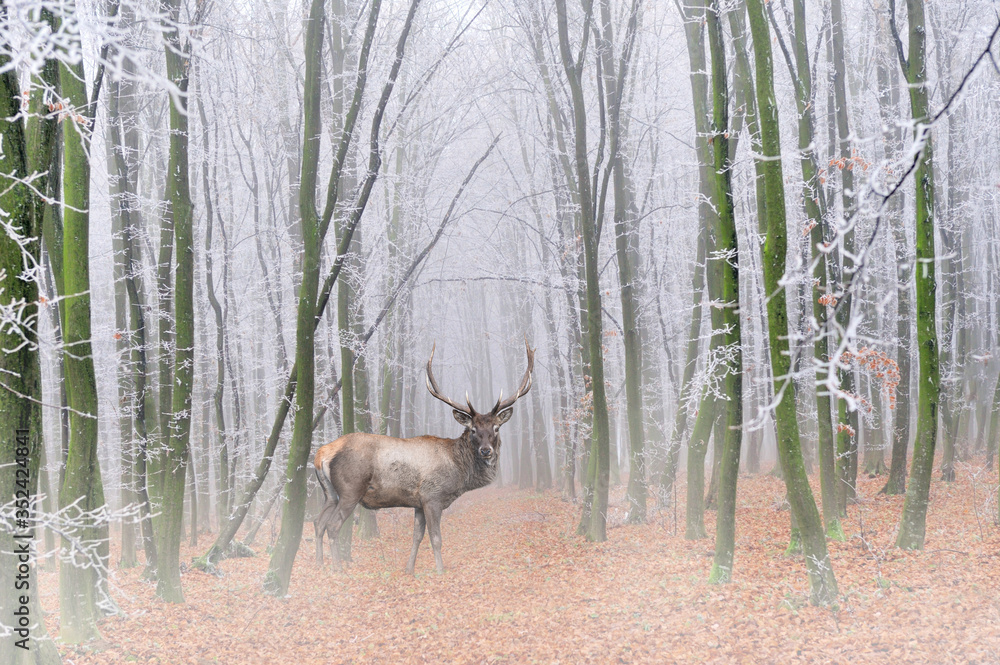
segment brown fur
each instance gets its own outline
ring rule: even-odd
[[[433,396],[452,407],[454,417],[465,429],[462,435],[454,439],[425,436],[404,439],[375,434],[359,433],[348,434],[318,449],[314,462],[317,477],[327,497],[323,507],[315,522],[317,562],[323,564],[323,537],[330,532],[334,565],[340,567],[339,553],[335,538],[358,504],[370,509],[409,507],[414,508],[414,528],[413,543],[407,571],[413,573],[418,549],[426,528],[429,532],[437,571],[442,574],[440,520],[442,511],[463,493],[490,484],[496,476],[501,443],[498,429],[511,418],[514,403],[531,389],[534,352],[524,339],[528,366],[517,392],[505,400],[502,394],[491,411],[484,414],[477,413],[466,396],[467,408],[448,398],[440,391],[432,371],[433,349],[427,365],[427,387]]]
[[[418,548],[423,536],[425,522],[429,529],[438,571],[443,571],[440,549],[440,513],[464,492],[488,485],[495,479],[500,446],[499,427],[509,416],[509,410],[501,414],[476,414],[463,434],[455,439],[426,436],[403,439],[374,434],[360,433],[347,434],[317,450],[314,462],[317,475],[327,497],[323,508],[315,523],[317,560],[321,565],[324,534],[330,533],[332,541],[359,502],[366,508],[412,507],[415,511],[414,543],[408,571],[412,573]],[[335,566],[339,566],[339,555],[336,544],[331,542]],[[491,450],[490,457],[480,454],[480,448]]]

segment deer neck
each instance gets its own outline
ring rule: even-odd
[[[459,457],[462,465],[467,471],[465,481],[466,491],[483,487],[493,482],[497,474],[499,458],[492,465],[480,456],[471,441],[469,432],[465,431],[456,441],[456,453]]]

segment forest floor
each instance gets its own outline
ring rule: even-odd
[[[779,663],[1000,663],[1000,528],[994,523],[997,477],[963,464],[956,483],[933,482],[925,551],[905,553],[892,546],[903,498],[878,495],[885,478],[860,479],[859,500],[844,524],[847,541],[829,543],[842,599],[836,611],[809,606],[803,557],[785,557],[790,513],[782,508],[784,483],[768,475],[740,478],[734,582],[722,586],[707,584],[714,540],[685,541],[683,505],[678,506],[676,532],[673,510],[653,513],[645,526],[623,526],[623,489],[614,491],[608,542],[592,545],[574,534],[580,509],[555,494],[490,488],[469,493],[446,512],[442,523],[445,575],[435,574],[429,542],[425,537],[414,578],[404,573],[412,535],[412,510],[379,512],[380,539],[354,543],[353,563],[345,575],[316,567],[310,523],[300,549],[287,598],[264,596],[260,584],[268,563],[267,555],[223,561],[221,578],[190,569],[183,576],[186,605],[170,605],[155,599],[154,587],[140,579],[140,569],[115,571],[112,585],[124,614],[101,622],[102,641],[82,648],[60,647],[67,663],[255,664],[260,663],[643,663],[662,662]],[[43,607],[57,606],[56,573],[43,573]],[[201,553],[210,540],[203,537],[201,547],[181,550],[184,562]],[[49,632],[59,630],[55,612],[47,617]],[[708,512],[705,527],[714,535],[714,512]]]

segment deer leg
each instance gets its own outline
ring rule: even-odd
[[[435,560],[437,572],[440,574],[444,572],[443,560],[441,553],[441,547],[442,541],[440,527],[441,511],[443,510],[438,506],[425,506],[425,511],[428,529]]]
[[[316,546],[316,559],[319,566],[323,566],[323,541],[326,531],[326,527],[332,516],[332,512],[336,509],[338,502],[336,498],[328,498],[321,510],[319,515],[314,522]]]
[[[335,509],[331,510],[330,516],[326,529],[330,536],[330,542],[332,550],[334,570],[338,571],[342,570],[342,566],[338,544],[338,536],[341,528],[352,514],[361,497],[349,499],[342,496]]]
[[[314,525],[316,549],[316,561],[318,566],[322,567],[323,563],[323,556],[322,545],[324,533],[324,530],[321,530],[320,525],[322,521],[323,510],[321,513],[314,521]]]
[[[423,538],[425,530],[426,522],[424,511],[420,508],[415,508],[414,519],[413,545],[407,569],[407,574],[414,575],[415,563],[419,546]]]

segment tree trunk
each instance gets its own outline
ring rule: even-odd
[[[704,296],[707,224],[702,224],[699,231],[696,257],[692,280],[693,304],[682,381],[678,396],[678,403],[673,431],[671,436],[663,471],[658,484],[657,504],[661,507],[668,505],[676,479],[676,473],[681,447],[690,422],[689,411],[686,405],[690,398],[699,351],[701,335],[702,301]],[[657,299],[658,312],[663,338],[667,339],[666,328],[660,298]],[[700,206],[709,204],[705,200]]]
[[[209,174],[209,146],[208,125],[203,102],[204,94],[199,94],[196,101],[202,125],[203,158],[202,165],[202,186],[205,208],[206,227],[205,240],[205,275],[208,300],[214,315],[216,338],[216,380],[212,398],[218,436],[219,489],[217,507],[217,518],[221,527],[232,508],[234,488],[230,487],[230,466],[228,438],[224,406],[225,376],[224,321],[222,307],[216,294],[214,279],[213,241],[214,213],[211,180]]]
[[[968,380],[969,368],[967,353],[968,333],[964,260],[969,253],[963,229],[964,223],[959,205],[958,169],[956,165],[956,122],[953,113],[945,116],[947,145],[944,169],[946,174],[937,204],[940,209],[942,222],[938,227],[943,247],[939,264],[942,270],[939,277],[942,309],[939,364],[944,373],[940,391],[940,412],[939,425],[942,451],[941,466],[941,481],[952,482],[956,480],[955,464],[958,458],[957,441],[963,422],[968,415],[968,407],[963,384]],[[947,99],[952,94],[950,76],[952,62],[951,47],[942,40],[938,23],[932,13],[930,22],[939,47],[934,49],[939,73],[942,98]]]
[[[132,475],[134,492],[139,505],[140,529],[145,556],[144,579],[155,579],[157,567],[156,546],[154,536],[151,505],[148,488],[148,440],[147,415],[153,407],[153,397],[147,389],[147,335],[141,253],[140,236],[140,215],[131,203],[131,199],[127,198],[129,205],[122,210],[125,214],[125,230],[123,235],[126,269],[124,279],[129,308],[130,363],[133,373],[133,393],[130,397],[135,444]],[[130,154],[137,155],[138,137],[136,127],[125,128],[124,143]],[[137,170],[133,169],[128,172],[135,178]],[[125,166],[117,165],[119,171],[125,170]]]
[[[737,107],[743,109],[742,118],[747,124],[752,153],[761,154],[761,133],[756,101],[754,81],[751,66],[745,18],[746,11],[745,0],[738,0],[735,10],[728,12],[735,56],[734,69],[734,85]],[[757,224],[757,232],[762,236],[766,234],[766,206],[764,164],[759,160],[754,160],[754,182]],[[768,344],[763,344],[761,370],[763,377],[761,394],[755,395],[752,401],[762,405],[770,404],[773,398]],[[748,456],[748,469],[752,474],[760,471],[760,455],[766,435],[766,428],[770,429],[766,419],[761,427],[752,433],[750,450]],[[753,264],[755,260],[763,261],[763,247],[753,247],[751,252],[744,254],[745,266],[749,260],[749,266],[754,275],[752,283],[755,287],[761,286],[760,275]],[[768,324],[766,308],[761,305],[759,323],[762,334],[766,337]],[[731,155],[735,154],[738,132],[732,131],[731,136]],[[756,296],[762,304],[767,297],[762,288]],[[780,465],[774,467],[780,470]]]
[[[884,412],[871,416],[876,422],[865,428],[864,473],[871,478],[885,474],[887,470],[884,455],[885,442],[884,437],[884,424],[883,420],[885,416]],[[873,387],[870,398],[872,405],[876,403],[877,388]]]
[[[892,447],[889,477],[881,492],[892,495],[905,493],[907,456],[910,436],[911,338],[911,317],[912,261],[903,218],[904,207],[901,192],[896,195],[891,212],[892,237],[897,268],[897,283],[905,286],[896,288],[897,298],[897,350],[896,354],[900,377],[896,395],[892,433]],[[894,125],[896,112],[899,104],[899,85],[895,68],[889,69],[881,60],[877,70],[880,91],[880,109],[883,125],[887,127],[894,127],[886,141],[888,159],[899,155],[903,147],[902,131]],[[886,49],[890,49],[890,35],[882,34],[882,40]]]
[[[533,444],[535,451],[535,489],[540,492],[550,489],[552,485],[552,477],[548,441],[540,396],[536,392],[531,399]]]
[[[179,567],[180,545],[190,437],[194,352],[194,314],[193,293],[194,281],[193,214],[189,188],[187,91],[189,78],[188,44],[182,44],[177,28],[168,28],[166,32],[166,52],[167,74],[180,93],[170,104],[170,156],[168,170],[168,216],[172,218],[176,256],[175,284],[173,289],[175,313],[174,336],[174,353],[169,430],[161,433],[161,440],[166,442],[162,473],[163,477],[161,515],[157,546],[158,564],[157,595],[169,602],[183,602]],[[167,7],[172,27],[180,20],[180,0],[169,0]]]
[[[72,66],[60,64],[60,83],[63,97],[72,107],[71,116],[63,124],[63,177],[65,205],[62,236],[63,290],[60,295],[66,298],[63,337],[65,348],[66,386],[70,416],[70,438],[64,478],[60,492],[60,506],[77,525],[68,536],[85,541],[100,542],[98,560],[87,559],[81,554],[60,566],[60,638],[67,643],[80,643],[98,637],[96,622],[100,614],[98,605],[105,588],[103,577],[106,570],[107,527],[82,516],[105,505],[98,456],[98,403],[95,372],[92,351],[89,264],[89,198],[90,170],[89,155],[90,123],[87,111],[86,80],[82,62]],[[63,545],[68,551],[79,552],[64,535]]]
[[[563,113],[559,106],[549,66],[549,56],[543,47],[542,36],[544,29],[540,15],[536,12],[530,14],[529,36],[533,58],[539,70],[547,100],[548,122],[545,135],[549,156],[549,165],[556,206],[555,227],[561,253],[558,260],[570,322],[568,335],[571,352],[568,361],[567,391],[572,391],[566,402],[574,406],[566,414],[583,409],[589,400],[591,387],[588,382],[589,366],[589,344],[586,328],[586,296],[584,291],[583,258],[579,238],[579,190],[567,147]],[[576,464],[581,463],[586,469],[589,447],[584,446],[577,455],[577,437],[580,430],[579,419],[573,418],[566,424],[565,441],[564,492],[575,500],[576,476],[580,474],[583,487],[583,507],[577,533],[583,535],[589,523],[589,507],[592,501],[592,482],[584,470],[577,474]],[[574,373],[582,378],[580,383],[572,381]]]
[[[527,427],[523,426],[518,429],[520,451],[518,456],[519,464],[517,472],[518,488],[524,490],[533,488],[532,449],[532,438],[530,425]]]
[[[361,377],[355,365],[355,338],[353,321],[356,296],[355,283],[351,273],[360,269],[361,258],[360,232],[356,232],[353,250],[349,250],[345,263],[348,271],[337,285],[337,327],[339,332],[341,363],[341,415],[342,421],[341,436],[363,430],[358,428],[359,407],[368,399],[365,395],[355,395]],[[334,76],[332,96],[333,127],[335,132],[344,125],[346,93],[343,81],[347,57],[345,46],[344,24],[346,9],[343,2],[333,2],[333,29],[330,34],[331,40],[332,72]],[[351,561],[354,517],[343,521],[339,534],[334,539],[339,550],[341,561]],[[356,186],[354,174],[347,168],[339,179],[337,197],[341,199]],[[335,231],[338,241],[347,233],[347,220],[341,215],[334,220]]]
[[[709,252],[715,250],[713,221],[717,213],[713,210],[714,180],[711,171],[713,160],[708,141],[710,129],[708,66],[705,55],[704,32],[706,17],[704,0],[683,6],[694,112],[695,133],[695,150],[699,165],[699,223],[702,230],[699,236],[698,258],[694,276],[695,288],[691,332],[689,339],[687,360],[672,444],[667,463],[668,470],[673,473],[687,421],[687,410],[682,407],[684,395],[689,393],[696,365],[695,354],[701,321],[701,301],[706,270],[712,298],[719,274],[714,265],[708,271],[708,263],[702,269],[702,263]],[[708,441],[717,412],[715,400],[705,392],[700,399],[691,439],[688,444],[686,522],[686,538],[705,538],[703,522],[704,502],[704,465]],[[721,339],[713,334],[709,353],[716,349]],[[722,321],[713,310],[712,328],[717,330],[716,325]],[[661,490],[669,496],[669,487]]]
[[[197,546],[198,542],[198,496],[196,467],[194,463],[194,458],[193,449],[189,446],[187,456],[187,464],[190,469],[190,516],[189,520],[190,534],[190,546]]]
[[[900,61],[909,90],[915,140],[924,143],[915,172],[916,194],[916,264],[920,268],[915,270],[917,337],[919,365],[918,416],[911,472],[896,545],[905,549],[923,549],[926,518],[936,439],[940,391],[939,351],[936,328],[934,191],[932,148],[930,127],[927,123],[929,108],[925,54],[924,0],[907,0],[909,31],[909,58],[905,59],[893,16],[892,26]],[[890,0],[894,15],[895,2]]]
[[[395,405],[401,394],[401,386],[397,385],[400,372],[401,357],[399,353],[403,345],[401,321],[391,311],[386,318],[382,366],[380,370],[379,417],[378,434],[400,437],[399,426],[401,414]],[[402,146],[397,146],[395,153],[394,172],[396,185],[391,196],[386,192],[386,199],[391,202],[392,207],[387,228],[387,239],[389,273],[385,292],[392,292],[395,282],[395,269],[402,210],[402,201],[400,188],[403,172],[404,151]]]
[[[830,239],[825,218],[826,204],[824,193],[818,182],[819,173],[815,144],[815,124],[813,112],[813,83],[811,77],[804,0],[796,0],[793,4],[795,69],[793,73],[798,114],[798,134],[803,187],[803,201],[810,231],[811,260],[814,264],[813,272],[812,313],[820,329],[814,334],[814,358],[817,369],[816,386],[816,399],[818,432],[817,439],[823,512],[827,536],[840,540],[844,538],[836,502],[836,455],[830,396],[829,391],[820,384],[820,372],[829,371],[829,337],[824,328],[827,322],[827,304],[821,301],[829,293],[828,282],[827,257],[819,248]]]
[[[239,313],[235,311],[236,299],[233,291],[232,266],[232,248],[223,222],[224,218],[220,215],[218,220],[223,242],[222,308],[223,314],[223,347],[231,397],[231,413],[232,417],[229,441],[228,477],[227,485],[230,489],[228,504],[232,502],[232,491],[236,484],[236,472],[241,460],[241,456],[246,454],[243,440],[247,430],[244,426],[243,415],[247,410],[245,406],[246,391],[243,387],[244,366],[239,338],[228,324],[230,320],[239,320]],[[232,343],[235,335],[236,342]]]
[[[687,494],[685,519],[686,523],[685,538],[691,540],[703,538],[707,535],[704,527],[705,493],[705,479],[704,468],[708,442],[719,410],[719,403],[711,393],[705,390],[702,397],[688,447],[687,470]],[[717,333],[713,338],[713,348],[719,336]]]
[[[40,464],[44,457],[41,410],[41,371],[37,342],[39,292],[37,279],[22,279],[26,265],[40,265],[41,215],[33,213],[44,205],[41,197],[35,197],[24,183],[29,173],[29,151],[51,149],[51,136],[44,142],[28,141],[21,115],[20,87],[8,54],[0,56],[0,140],[4,149],[0,152],[0,207],[5,213],[4,221],[24,237],[36,239],[23,248],[8,232],[0,233],[0,272],[3,276],[3,306],[15,306],[19,302],[27,304],[22,325],[7,323],[0,329],[0,368],[7,390],[0,390],[0,418],[7,429],[8,440],[0,452],[0,480],[6,496],[13,496],[16,502],[16,518],[29,517],[38,508],[34,503],[39,488]],[[17,665],[36,665],[60,663],[60,655],[46,633],[39,601],[37,570],[32,561],[27,567],[28,614],[36,623],[31,634],[17,630],[0,641],[0,661]],[[5,590],[19,588],[18,550],[32,541],[31,525],[17,525],[17,530],[0,529],[0,582]],[[6,590],[0,597],[0,607],[5,623],[10,622],[20,608],[18,594]],[[10,53],[4,43],[0,53]],[[92,621],[87,627],[96,635]],[[89,575],[78,575],[90,582]],[[67,562],[62,568],[72,568]]]
[[[320,85],[323,45],[324,3],[320,0],[312,0],[305,30],[305,58],[306,64],[304,98],[305,115],[303,141],[303,152],[299,206],[303,244],[302,275],[299,291],[296,334],[295,387],[296,409],[285,484],[285,497],[278,541],[273,552],[264,585],[266,591],[281,597],[287,592],[293,562],[301,539],[306,497],[306,469],[312,441],[314,384],[315,314],[319,275],[319,258],[321,242],[315,195],[320,143]],[[377,18],[379,2],[373,2],[371,22]]]
[[[775,396],[778,401],[775,410],[779,458],[786,484],[792,514],[800,529],[811,589],[810,599],[813,603],[826,605],[835,603],[838,595],[837,586],[827,548],[822,524],[806,474],[799,441],[794,382],[788,378],[791,368],[788,337],[790,333],[785,291],[780,282],[786,272],[787,236],[777,108],[775,104],[770,36],[761,0],[747,0],[758,76],[756,91],[762,137],[762,155],[759,159],[764,162],[767,226],[767,237],[764,248],[764,276],[766,292],[771,295],[767,302],[770,355]]]
[[[149,579],[155,576],[157,561],[153,539],[149,500],[146,484],[146,340],[141,281],[141,257],[137,242],[141,217],[136,205],[139,170],[138,106],[136,101],[135,62],[126,55],[122,62],[123,76],[108,81],[109,107],[107,126],[109,154],[107,167],[112,174],[112,211],[118,222],[115,255],[119,272],[116,276],[116,329],[124,343],[121,352],[128,355],[121,363],[125,393],[121,397],[121,407],[128,428],[123,427],[122,479],[128,483],[123,486],[123,503],[137,503],[139,510],[139,529],[146,557],[144,576]],[[135,552],[136,524],[124,524],[120,565],[134,566],[137,562]],[[132,8],[123,7],[119,19],[120,26],[132,29],[135,18]]]
[[[569,41],[568,20],[565,0],[556,0],[557,20],[561,59],[570,85],[574,122],[574,147],[576,178],[579,194],[581,233],[583,241],[586,314],[586,330],[589,352],[591,390],[593,398],[593,419],[590,460],[588,464],[589,510],[581,524],[588,540],[599,542],[606,540],[606,527],[610,470],[610,434],[603,359],[603,327],[598,258],[600,236],[592,199],[586,128],[586,106],[581,78],[584,62],[575,62]],[[584,41],[589,36],[591,12],[588,12],[588,25],[584,25],[582,33]]]
[[[407,17],[396,45],[395,57],[376,109],[372,125],[370,155],[365,179],[353,208],[351,219],[339,244],[337,257],[322,290],[318,289],[319,255],[323,240],[336,207],[339,184],[365,87],[368,58],[381,4],[378,0],[372,3],[358,65],[358,75],[351,106],[346,115],[327,193],[327,203],[321,218],[317,212],[315,197],[316,173],[319,156],[320,108],[323,26],[325,14],[322,1],[313,0],[306,30],[305,115],[300,203],[304,248],[296,336],[296,362],[291,375],[297,378],[286,386],[286,397],[296,393],[297,406],[286,474],[285,497],[279,537],[264,584],[269,593],[281,596],[287,592],[292,566],[301,538],[307,493],[306,470],[312,441],[315,376],[315,334],[317,314],[322,313],[338,277],[353,234],[378,175],[381,159],[378,142],[382,118],[401,66],[406,43],[420,0],[412,0]],[[274,423],[271,436],[276,439],[284,419],[282,414]],[[250,488],[254,494],[259,487],[261,471],[266,474],[266,468],[260,469]],[[242,515],[235,515],[230,521],[242,520]]]
[[[58,279],[53,273],[52,285],[45,294],[52,301],[54,294],[61,293],[61,222],[57,204],[61,197],[60,137],[57,114],[47,112],[47,90],[59,95],[59,65],[54,58],[45,61],[37,78],[30,78],[30,92],[25,142],[28,173],[39,174],[34,182],[37,191],[47,193],[48,203],[37,196],[34,201],[32,222],[34,235],[41,236],[41,248],[34,255],[41,269],[36,285],[41,289],[43,278],[50,276],[46,267],[51,266],[54,274],[56,262],[60,267]],[[59,414],[60,450],[68,452],[68,418],[61,347],[61,314],[63,306],[49,306],[55,341],[56,372],[61,410]],[[65,467],[63,456],[59,458],[60,481],[57,485],[50,479],[44,442],[39,447],[40,490],[43,494],[42,511],[50,514],[55,512],[58,490]],[[19,88],[15,73],[10,80],[5,73],[0,84],[6,99],[14,100]],[[59,662],[59,656],[49,640],[39,648],[37,662]],[[47,552],[55,549],[55,533],[50,529],[44,529],[44,547]],[[56,24],[52,11],[42,8],[38,14],[55,32]],[[13,135],[3,139],[4,145],[17,146],[17,139]],[[17,166],[13,162],[3,169],[3,173],[18,173]],[[38,399],[46,402],[39,373]],[[18,132],[16,125],[1,124],[4,131]],[[56,565],[54,556],[47,565],[54,570]],[[2,117],[13,117],[18,111],[13,110]],[[0,207],[9,211],[13,208],[5,204]],[[0,660],[6,654],[0,648]],[[41,433],[41,423],[36,432]],[[15,274],[8,269],[7,275]]]
[[[51,93],[59,97],[61,69],[57,60],[53,58],[45,61],[38,80],[32,80],[27,127],[28,145],[27,156],[29,173],[40,174],[35,182],[38,191],[46,193],[49,201],[36,203],[34,211],[36,227],[41,229],[43,240],[42,256],[51,271],[53,291],[57,297],[65,292],[62,266],[63,262],[62,179],[63,142],[58,113],[48,112],[46,107],[51,101]],[[69,445],[69,415],[63,335],[66,307],[65,301],[59,301],[57,306],[50,308],[56,348],[60,440],[57,488],[64,482]],[[59,31],[58,21],[50,10],[42,8],[38,16],[48,24],[53,33]]]
[[[705,510],[717,510],[718,506],[718,495],[720,466],[725,434],[725,423],[720,412],[720,417],[716,419],[713,427],[712,456],[711,471],[708,489],[705,496]]]
[[[613,175],[614,208],[613,212],[625,356],[626,416],[629,436],[630,464],[627,497],[629,506],[626,521],[635,524],[645,522],[647,489],[645,477],[642,370],[643,366],[638,309],[638,278],[632,248],[631,228],[637,215],[633,199],[633,185],[625,169],[624,135],[621,111],[637,20],[638,3],[633,1],[619,63],[615,61],[613,28],[609,0],[600,0],[600,29],[595,31],[597,52],[602,64],[609,147],[609,168]]]
[[[163,505],[164,462],[169,435],[169,421],[172,405],[172,373],[171,354],[173,343],[172,322],[173,312],[171,279],[174,241],[173,214],[163,214],[160,219],[159,245],[156,269],[157,319],[157,353],[156,424],[149,442],[153,450],[149,457],[149,481],[151,502],[155,510],[154,524],[158,539],[161,528]]]
[[[708,138],[712,131],[707,109],[708,81],[706,74],[692,79],[692,92],[699,99],[706,98],[703,108],[704,116],[696,115],[696,150],[699,160],[699,178],[702,195],[709,206],[701,220],[706,226],[706,250],[713,258],[706,266],[709,297],[713,302],[722,298],[723,261],[716,257],[719,204],[715,197],[721,190],[716,188],[715,157]],[[705,499],[705,462],[708,442],[717,421],[721,416],[721,401],[706,388],[702,396],[697,418],[688,448],[687,478],[686,537],[692,539],[705,537],[704,521]],[[689,55],[693,72],[707,72],[702,25],[707,23],[706,4],[703,2],[686,7],[686,27]],[[713,334],[709,352],[710,358],[719,355],[725,342],[722,332],[723,314],[720,308],[712,307],[710,313]]]
[[[707,13],[707,29],[712,60],[713,106],[712,140],[714,163],[715,204],[717,212],[714,232],[716,253],[726,258],[718,259],[720,276],[719,297],[722,319],[723,341],[727,349],[723,389],[726,400],[725,415],[720,414],[721,427],[716,429],[716,435],[722,437],[721,455],[717,455],[718,479],[717,519],[715,552],[710,582],[725,582],[731,579],[734,555],[736,496],[743,428],[743,404],[742,381],[743,371],[740,314],[738,237],[734,214],[729,147],[730,127],[728,109],[729,101],[724,42],[719,0],[714,0]]]
[[[836,111],[835,115],[840,159],[845,165],[840,170],[841,175],[843,214],[845,218],[852,214],[856,195],[853,176],[852,159],[846,90],[846,74],[842,0],[831,0],[831,20],[830,41],[832,57],[833,73],[831,82]],[[846,516],[846,503],[856,498],[856,484],[858,460],[857,442],[860,431],[860,422],[857,407],[850,410],[846,399],[840,399],[838,406],[838,449],[839,471],[838,495],[840,516]],[[838,288],[841,292],[842,302],[836,319],[842,331],[847,329],[849,320],[853,317],[853,295],[845,290],[855,267],[847,265],[854,255],[854,231],[853,227],[844,232]],[[857,398],[858,394],[854,369],[839,370],[841,390]]]
[[[342,424],[341,435],[357,432],[356,415],[355,383],[357,378],[353,345],[351,341],[353,337],[350,311],[354,297],[353,286],[349,275],[339,281],[338,288],[337,314],[339,337],[341,341],[341,410]],[[351,554],[354,520],[353,516],[343,521],[335,540],[340,553],[340,561],[351,561]],[[345,265],[352,265],[356,269],[360,263],[355,250],[349,254]],[[342,221],[337,228],[337,236],[342,236],[345,230]]]
[[[370,398],[370,388],[366,346],[361,344],[362,352],[355,357],[354,371],[355,379],[355,423],[358,431],[370,433],[374,431]],[[376,517],[377,512],[358,505],[358,536],[363,540],[370,540],[380,537]],[[358,297],[357,310],[351,321],[351,339],[360,340],[363,335],[365,322],[363,303]],[[357,269],[359,277],[363,262],[361,258],[363,245],[361,231],[357,230],[355,238],[355,251],[358,257]],[[363,280],[357,280],[352,289],[352,295],[358,294]],[[346,557],[341,556],[343,560],[351,560],[349,551]]]
[[[115,79],[108,83],[108,109],[106,146],[112,219],[113,273],[114,283],[116,373],[118,381],[120,453],[121,505],[126,506],[135,504],[134,482],[134,454],[132,397],[134,393],[133,376],[129,346],[128,301],[125,282],[126,272],[129,268],[124,247],[129,190],[127,184],[130,175],[119,167],[125,166],[125,153],[121,131],[122,119],[120,113],[121,83]],[[121,543],[119,568],[131,568],[137,565],[136,546],[136,524],[128,519],[123,519],[121,525]]]
[[[989,435],[987,443],[987,458],[986,469],[988,473],[993,466],[997,457],[998,444],[1000,446],[1000,377],[998,377],[994,391],[991,405],[990,414]]]

